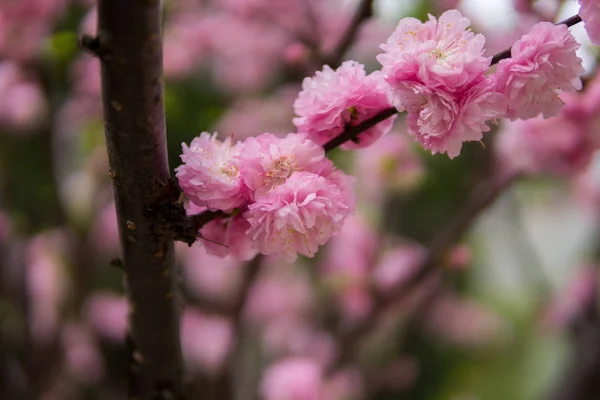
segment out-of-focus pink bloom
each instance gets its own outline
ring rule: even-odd
[[[93,334],[85,326],[73,324],[68,324],[62,328],[62,346],[64,350],[66,368],[71,377],[81,383],[87,384],[96,383],[102,379],[104,372],[103,360]]]
[[[189,308],[184,311],[182,316],[181,327],[181,335],[182,351],[185,363],[192,374],[196,374],[201,372],[210,375],[216,375],[222,369],[233,344],[233,332],[231,322],[224,318],[206,315],[195,309]]]
[[[90,325],[98,334],[106,339],[116,342],[124,343],[127,326],[127,302],[125,298],[116,294],[108,292],[96,292],[87,299],[85,306],[85,312],[87,320]]]
[[[412,276],[416,273],[425,255],[425,250],[420,246],[416,244],[405,244],[390,249],[384,253],[380,261],[373,271],[373,279],[378,288],[383,291],[389,291],[405,283]]]
[[[245,218],[240,214],[231,217],[215,219],[203,226],[200,230],[202,244],[209,254],[224,257],[230,255],[235,259],[239,261],[246,261],[250,260],[256,256],[258,251],[246,233],[251,226]]]
[[[463,92],[450,92],[431,89],[421,84],[410,82],[403,83],[396,85],[395,91],[401,104],[402,109],[406,109],[409,133],[413,135],[422,146],[434,153],[446,153],[451,158],[459,156],[464,141],[478,141],[482,139],[483,133],[490,130],[486,122],[504,116],[506,109],[506,102],[504,96],[494,90],[494,79],[482,78]]]
[[[322,273],[327,282],[339,297],[340,305],[346,317],[352,321],[362,320],[370,311],[372,306],[372,299],[370,295],[368,278],[377,252],[378,242],[375,231],[359,216],[352,215],[348,218],[339,234],[330,240],[322,268]]]
[[[242,140],[248,137],[257,136],[263,132],[270,132],[276,136],[285,136],[294,129],[293,124],[291,122],[293,115],[292,108],[293,102],[298,92],[296,85],[288,85],[281,88],[266,98],[242,98],[231,106],[222,118],[217,124],[217,130],[225,136],[232,136],[236,140]]]
[[[283,58],[287,64],[293,66],[298,65],[302,65],[308,60],[310,55],[310,51],[304,43],[298,42],[293,42],[286,47],[283,54]]]
[[[194,295],[224,304],[232,301],[235,297],[237,293],[244,269],[244,265],[232,257],[218,257],[210,255],[204,247],[205,246],[196,245],[189,247],[182,243],[177,249],[176,253],[183,265],[184,280],[185,284]]]
[[[181,158],[184,164],[176,168],[179,183],[187,198],[198,206],[216,210],[230,211],[234,208],[242,206],[246,203],[246,190],[240,175],[240,164],[238,160],[241,147],[240,143],[232,145],[231,137],[222,142],[216,138],[216,133],[212,135],[203,131],[200,136],[193,139],[189,148],[184,142]]]
[[[0,92],[2,95],[0,98],[0,125],[16,131],[26,131],[37,126],[41,121],[45,114],[46,110],[46,101],[42,92],[38,84],[28,77],[20,68],[18,64],[10,61],[0,62]]]
[[[564,289],[559,292],[553,300],[543,316],[543,323],[546,327],[556,329],[568,328],[571,323],[585,312],[586,308],[590,306],[596,299],[598,288],[598,270],[596,266],[588,265],[580,268],[576,271],[573,277],[567,284]]]
[[[209,56],[212,34],[206,20],[196,13],[177,13],[166,20],[164,40],[164,69],[165,75],[169,78],[182,78],[190,73],[204,61]]]
[[[508,116],[512,118],[528,119],[535,117],[541,113],[545,118],[556,116],[564,104],[558,96],[558,91],[571,92],[581,89],[581,81],[578,75],[584,72],[581,59],[576,56],[576,51],[580,46],[565,25],[554,25],[548,22],[540,22],[533,27],[531,31],[513,45],[511,51],[511,58],[500,61],[496,71],[498,90],[506,94],[509,106]]]
[[[387,96],[387,87],[379,71],[366,76],[363,65],[353,61],[346,61],[335,71],[326,65],[312,77],[305,78],[302,85],[302,90],[299,94],[294,104],[294,109],[298,117],[294,118],[292,122],[297,126],[299,133],[306,134],[309,139],[321,145],[342,133],[345,127],[349,125],[357,125],[391,106]],[[357,142],[351,141],[344,143],[341,147],[345,149],[352,149],[368,147],[391,129],[395,116],[385,120],[360,134]]]
[[[55,20],[62,12],[67,4],[67,0],[24,0],[10,1],[0,1],[0,55],[11,58],[20,59],[24,59],[32,57],[38,49],[41,42],[50,32]]]
[[[99,255],[113,257],[117,255],[120,249],[120,245],[115,203],[111,201],[111,202],[98,212],[96,216],[96,220],[93,225],[91,232],[92,239],[90,244],[98,250]]]
[[[323,388],[323,372],[322,367],[312,360],[304,358],[288,358],[270,366],[265,372],[261,384],[260,390],[264,400],[325,400]]]
[[[483,346],[492,342],[496,342],[503,339],[507,333],[507,326],[501,318],[490,310],[470,300],[456,298],[449,295],[444,295],[435,302],[429,310],[425,322],[426,328],[433,333],[458,346],[471,347]]]
[[[66,251],[66,239],[63,233],[59,231],[51,231],[39,235],[32,239],[27,248],[26,258],[27,270],[27,293],[29,297],[29,328],[33,337],[36,342],[53,341],[53,336],[57,333],[61,308],[64,303],[69,287],[66,277],[63,258]]]
[[[356,153],[356,163],[355,172],[358,182],[357,187],[362,190],[368,199],[379,203],[386,194],[411,189],[418,183],[424,172],[422,163],[418,155],[414,152],[405,132],[398,132],[394,131],[383,137],[372,146]]]
[[[73,90],[76,94],[90,96],[100,99],[101,87],[100,61],[96,58],[86,54],[76,60],[73,64],[70,71],[70,78],[73,88]]]
[[[570,176],[580,171],[588,165],[594,152],[594,146],[584,125],[563,117],[546,120],[541,117],[525,121],[505,122],[497,139],[496,150],[498,154],[500,166],[509,173],[520,172],[534,174],[546,173]]]
[[[395,89],[397,84],[409,82],[418,83],[430,89],[438,88],[444,91],[455,92],[464,90],[470,83],[479,78],[489,66],[490,59],[483,56],[485,40],[482,34],[474,35],[468,28],[471,22],[456,10],[450,10],[442,14],[439,20],[430,15],[428,21],[424,23],[414,18],[405,18],[400,21],[395,31],[381,47],[385,52],[377,56],[377,60],[383,65],[382,69],[386,81]],[[395,101],[396,108],[401,108],[397,105],[399,101]]]
[[[247,303],[244,312],[247,318],[254,324],[258,326],[267,325],[273,322],[282,321],[286,323],[291,320],[297,320],[308,312],[312,302],[312,295],[310,286],[305,279],[301,279],[296,275],[291,275],[284,270],[262,275],[256,283],[251,287]]]
[[[320,245],[324,244],[341,229],[344,221],[351,211],[350,207],[353,200],[345,198],[340,188],[323,177],[309,172],[296,172],[284,183],[276,187],[267,195],[249,206],[249,210],[245,215],[251,226],[248,232],[252,240],[256,242],[260,252],[267,255],[276,254],[291,262],[296,260],[298,253],[310,257],[314,257]]]
[[[239,163],[241,170],[241,175],[245,184],[250,189],[249,198],[256,200],[274,191],[276,187],[286,182],[296,171],[305,171],[319,174],[327,166],[331,165],[330,161],[325,158],[325,154],[322,147],[300,135],[292,133],[283,138],[279,138],[269,133],[265,133],[255,138],[251,137],[246,139],[243,144],[239,159]]]
[[[282,319],[276,319],[269,322],[262,334],[264,345],[270,357],[287,356],[304,357],[308,357],[322,365],[326,365],[331,362],[334,358],[336,350],[336,344],[334,338],[330,335],[324,332],[319,331],[301,319],[286,318]]]
[[[450,249],[446,258],[447,263],[449,267],[458,270],[462,270],[468,267],[471,262],[472,258],[472,254],[470,249],[467,245],[459,244]]]
[[[589,36],[593,43],[600,46],[600,3],[596,0],[578,0],[581,6],[580,8],[579,15],[582,19],[584,23]]]

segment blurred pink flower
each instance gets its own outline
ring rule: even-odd
[[[211,39],[215,35],[211,31],[206,18],[199,12],[190,11],[188,12],[176,13],[166,20],[164,39],[164,72],[166,77],[175,79],[184,78],[191,73],[202,63],[207,61],[210,54]]]
[[[104,370],[103,359],[99,348],[94,336],[86,326],[71,323],[62,327],[61,341],[65,354],[66,369],[72,378],[81,383],[86,384],[98,383],[104,376]]]
[[[182,351],[185,363],[192,374],[204,373],[214,377],[223,368],[229,353],[233,344],[233,332],[231,322],[224,318],[204,314],[198,310],[191,308],[187,308],[183,313],[181,323],[181,337]]]
[[[302,90],[299,94],[294,104],[294,110],[298,117],[292,119],[300,134],[305,134],[308,138],[318,144],[322,145],[342,133],[347,125],[357,125],[391,106],[387,96],[387,87],[379,71],[366,75],[363,65],[353,61],[346,61],[335,71],[326,65],[312,77],[305,78],[302,85]],[[393,124],[395,116],[383,121],[360,134],[357,142],[349,141],[342,145],[342,149],[353,149],[367,147],[389,132]]]
[[[184,282],[187,288],[195,295],[199,297],[222,303],[229,303],[235,299],[241,280],[244,269],[244,265],[232,257],[218,257],[210,255],[204,247],[196,244],[190,247],[182,243],[177,248],[176,253],[183,265]]]
[[[249,196],[254,200],[267,195],[289,179],[296,171],[305,171],[315,173],[320,173],[327,166],[331,165],[331,161],[325,158],[324,149],[301,135],[291,133],[283,138],[279,138],[269,133],[265,133],[255,138],[251,136],[245,140],[241,149],[239,162],[242,179],[250,191]]]
[[[323,177],[309,172],[295,172],[282,184],[276,187],[267,195],[249,206],[249,210],[245,215],[251,226],[248,232],[253,241],[257,241],[257,246],[262,254],[276,254],[290,262],[295,261],[298,253],[310,257],[314,257],[320,245],[324,244],[341,229],[344,221],[351,211],[350,204],[353,200],[345,198],[340,188]]]
[[[240,175],[240,163],[238,159],[241,148],[241,143],[232,144],[232,139],[228,138],[222,142],[216,138],[216,133],[212,135],[203,131],[200,136],[193,139],[189,147],[185,143],[182,145],[183,151],[181,158],[184,164],[176,168],[179,183],[187,198],[198,206],[208,208],[212,210],[222,210],[227,212],[246,203],[246,190]]]
[[[509,105],[508,116],[512,118],[528,119],[535,117],[541,113],[545,118],[556,116],[564,104],[558,96],[558,91],[569,92],[581,89],[581,82],[579,75],[584,72],[581,59],[576,56],[576,51],[580,46],[565,25],[554,25],[548,22],[540,22],[533,27],[529,33],[525,35],[511,47],[511,58],[500,61],[496,71],[498,90],[506,94]]]
[[[321,366],[312,360],[303,358],[288,358],[271,365],[265,372],[261,384],[260,392],[265,400],[332,400],[334,399],[324,397],[323,384],[323,372]]]
[[[127,300],[123,296],[108,292],[95,292],[88,297],[85,304],[85,310],[86,318],[89,324],[98,334],[104,338],[115,342],[124,343],[127,327],[127,316],[128,312],[127,305]]]
[[[578,0],[581,6],[580,8],[579,15],[582,19],[584,23],[589,36],[593,43],[600,46],[600,3],[596,0]]]
[[[586,312],[586,308],[593,304],[596,300],[598,292],[598,270],[596,266],[592,265],[587,265],[579,268],[575,271],[572,278],[568,281],[563,289],[558,292],[543,315],[543,319],[542,323],[548,328],[557,329],[563,329],[568,328],[579,317]]]
[[[362,191],[368,199],[378,204],[387,194],[411,189],[419,182],[424,173],[424,168],[420,159],[414,150],[412,144],[408,139],[406,132],[402,131],[398,132],[394,131],[385,136],[368,148],[356,153],[355,157],[355,174],[358,181],[357,188]]]
[[[113,257],[119,254],[120,248],[120,244],[115,204],[112,200],[111,202],[98,211],[90,233],[91,237],[90,244],[97,249],[98,255],[103,256]]]
[[[231,136],[236,140],[243,140],[248,137],[257,136],[262,132],[270,132],[277,136],[285,136],[294,129],[293,124],[291,122],[293,115],[292,108],[293,102],[298,92],[298,88],[294,85],[289,85],[280,88],[276,91],[266,98],[243,98],[234,103],[226,112],[217,125],[217,130],[225,136]]]
[[[430,15],[428,21],[424,23],[414,18],[405,18],[400,21],[395,31],[381,47],[385,51],[376,58],[383,66],[382,70],[386,81],[395,89],[398,84],[412,82],[420,84],[431,90],[438,89],[442,91],[455,92],[462,91],[475,80],[480,78],[489,66],[490,59],[483,56],[485,39],[481,34],[474,35],[468,28],[470,23],[469,19],[464,17],[456,10],[450,10],[442,14],[438,20]],[[396,99],[395,106],[400,109],[401,99]]]
[[[562,117],[545,120],[541,116],[534,119],[523,121],[505,121],[498,136],[496,149],[499,159],[499,166],[509,173],[520,172],[532,174],[541,174],[546,173],[570,176],[581,171],[589,164],[595,148],[582,121],[575,121]]]
[[[390,291],[402,285],[414,275],[418,270],[426,254],[425,249],[421,246],[415,243],[408,243],[391,248],[383,253],[380,261],[375,268],[372,276],[375,283],[379,289],[385,292]]]
[[[358,215],[353,215],[348,218],[339,234],[333,238],[328,245],[327,250],[321,270],[322,274],[337,296],[345,317],[352,321],[362,320],[370,311],[372,306],[372,299],[370,294],[368,278],[376,256],[379,243],[375,231]]]
[[[312,295],[311,288],[306,280],[290,271],[288,266],[275,265],[273,271],[264,274],[252,285],[244,311],[246,317],[255,326],[265,326],[271,323],[282,321],[286,323],[300,319],[308,313],[312,303]]]
[[[4,126],[15,131],[27,131],[38,126],[45,115],[46,111],[46,100],[39,85],[33,80],[29,78],[19,65],[11,61],[0,61],[0,92],[2,95],[0,98],[0,126]]]
[[[449,294],[445,294],[438,298],[428,310],[425,321],[425,327],[431,332],[456,345],[470,348],[489,345],[504,339],[508,333],[506,324],[500,317],[492,311],[471,300],[456,298]]]
[[[63,258],[66,253],[66,237],[62,231],[48,231],[34,237],[29,243],[26,250],[27,278],[27,294],[29,298],[29,304],[28,326],[35,342],[42,342],[51,341],[58,332],[60,314],[70,286],[67,277]]]
[[[265,329],[262,333],[262,338],[269,357],[289,356],[300,357],[308,357],[321,365],[326,365],[334,359],[336,348],[335,340],[330,334],[318,330],[302,319],[293,318],[277,319],[273,320],[266,325]]]

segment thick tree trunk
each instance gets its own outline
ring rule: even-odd
[[[130,307],[128,345],[130,349],[129,397],[139,399],[182,399],[182,376],[183,372],[179,333],[179,309],[174,266],[173,240],[155,235],[156,217],[149,214],[152,205],[157,204],[170,178],[167,161],[162,79],[161,1],[156,0],[98,0],[98,36],[94,49],[102,63],[102,90],[106,140],[115,195],[127,294]]]

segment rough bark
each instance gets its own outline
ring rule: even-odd
[[[102,93],[105,123],[105,133],[116,204],[126,289],[129,305],[129,323],[128,346],[130,350],[129,381],[129,397],[139,399],[182,399],[182,378],[183,372],[179,332],[179,308],[175,276],[173,240],[155,234],[156,216],[149,212],[161,199],[164,188],[168,186],[170,177],[168,169],[162,79],[161,1],[156,0],[98,0],[98,35],[93,44],[95,54],[102,60]]]

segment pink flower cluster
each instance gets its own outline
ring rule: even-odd
[[[554,25],[548,22],[542,22],[535,25],[532,30],[513,45],[511,49],[511,58],[500,61],[496,73],[498,90],[504,92],[509,104],[507,116],[513,119],[526,119],[533,118],[540,114],[547,118],[557,115],[564,104],[558,96],[558,91],[571,92],[581,89],[581,82],[578,75],[584,72],[581,61],[576,55],[576,51],[580,46],[565,25]]]
[[[242,260],[249,259],[258,251],[264,254],[276,254],[289,261],[294,261],[298,253],[310,257],[314,256],[319,246],[340,230],[346,217],[354,210],[353,180],[336,169],[326,157],[322,148],[302,135],[290,134],[283,138],[266,133],[232,145],[230,138],[223,142],[205,132],[193,140],[190,147],[183,145],[182,165],[176,169],[179,183],[190,202],[188,213],[197,213],[205,209],[221,210],[232,215],[228,218],[212,221],[203,227],[200,232],[206,243],[207,251],[220,256],[231,254]]]
[[[387,94],[387,86],[383,80],[380,70],[366,75],[363,65],[353,61],[346,61],[335,71],[326,65],[312,77],[305,78],[300,92],[294,104],[294,110],[298,117],[292,119],[299,132],[305,134],[316,143],[321,145],[342,133],[345,127],[349,125],[357,125],[387,108],[391,107]],[[349,141],[342,145],[342,149],[354,149],[368,147],[392,128],[395,117],[385,120],[361,133],[355,141]]]
[[[579,46],[565,25],[556,26],[546,22],[538,23],[512,47],[512,58],[500,61],[496,73],[485,75],[491,60],[483,56],[485,40],[481,34],[475,35],[467,29],[471,22],[454,9],[444,13],[438,20],[431,16],[425,24],[413,18],[402,19],[395,31],[381,47],[385,52],[377,57],[383,68],[384,79],[390,86],[392,102],[399,111],[406,111],[409,132],[426,148],[434,153],[447,153],[451,159],[459,154],[464,141],[477,141],[482,139],[482,133],[490,130],[486,122],[502,117],[528,119],[541,114],[546,118],[557,115],[563,104],[558,96],[558,92],[572,92],[582,87],[578,76],[584,71],[580,60],[575,54]]]
[[[585,25],[588,34],[593,43],[600,46],[600,3],[596,0],[578,0],[581,6],[580,8],[579,15],[582,19]]]
[[[503,95],[495,90],[494,80],[483,75],[490,63],[489,58],[483,56],[485,39],[481,34],[475,35],[467,29],[471,22],[454,9],[444,13],[438,20],[432,16],[424,24],[413,18],[402,19],[395,31],[381,47],[385,52],[376,57],[383,67],[384,80],[391,86],[392,102],[399,111],[407,111],[408,130],[425,147],[434,153],[447,153],[452,159],[459,154],[464,141],[480,141],[483,132],[490,131],[485,122],[505,115],[506,105]]]

